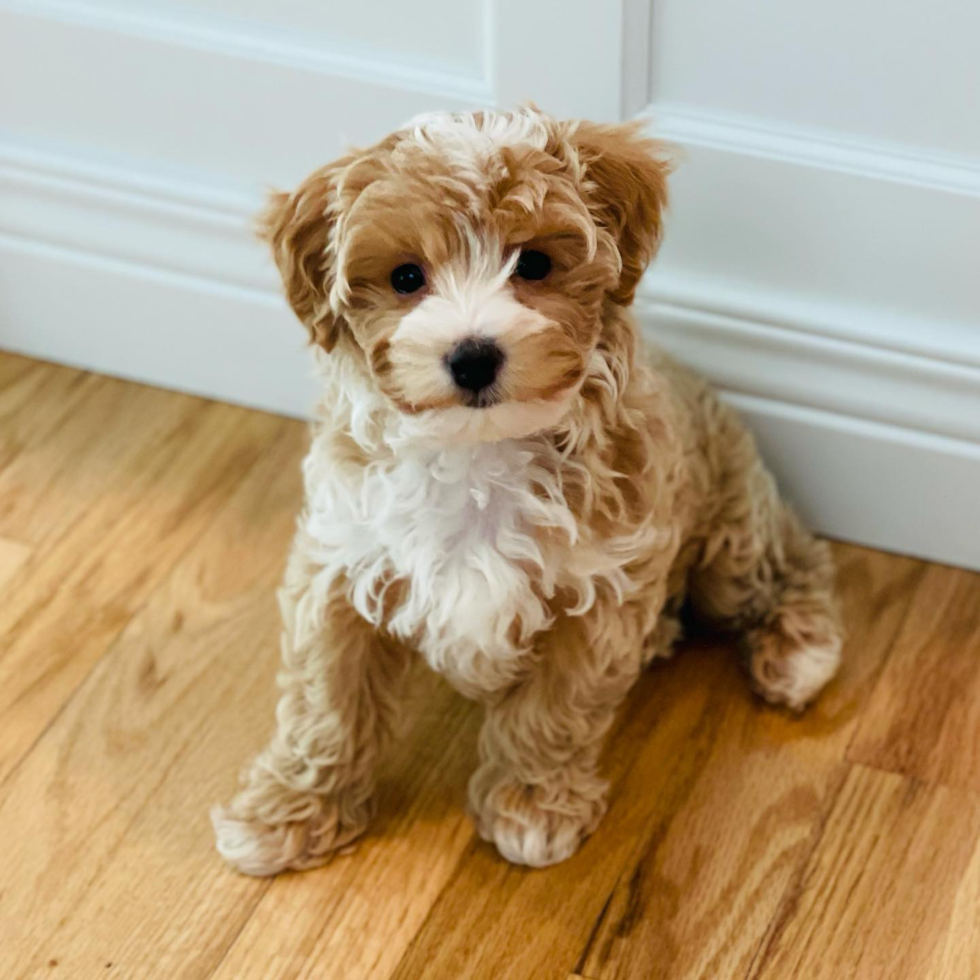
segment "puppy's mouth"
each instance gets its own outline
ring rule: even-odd
[[[460,392],[460,403],[465,407],[475,409],[485,409],[490,408],[501,403],[503,398],[495,385],[476,392],[464,391]]]

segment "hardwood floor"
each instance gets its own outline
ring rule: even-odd
[[[420,676],[406,735],[393,752],[382,779],[378,820],[356,850],[317,871],[262,881],[234,875],[214,852],[207,807],[230,794],[237,769],[263,741],[272,714],[279,627],[274,596],[299,502],[299,463],[307,436],[297,422],[5,355],[0,356],[0,945],[0,977],[258,980],[458,980],[674,980],[976,980],[980,975],[980,576],[846,545],[835,545],[850,635],[844,672],[815,707],[797,719],[751,697],[730,647],[701,639],[646,674],[622,715],[606,755],[614,790],[609,814],[596,836],[567,864],[542,872],[511,867],[475,837],[464,809],[466,777],[474,764],[478,712],[430,674]]]

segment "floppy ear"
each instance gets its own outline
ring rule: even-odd
[[[590,203],[597,221],[611,234],[617,245],[622,261],[621,275],[616,288],[610,291],[610,298],[622,305],[631,304],[639,280],[659,246],[662,228],[662,214],[667,202],[667,178],[672,168],[663,144],[642,135],[642,124],[601,125],[580,122],[571,137],[585,171],[585,178],[592,186]]]
[[[315,171],[292,194],[274,192],[257,220],[259,235],[269,242],[284,284],[286,297],[297,316],[309,328],[311,341],[329,351],[334,347],[344,327],[343,321],[331,311],[329,296],[335,273],[335,253],[331,231],[336,219],[337,178],[348,160],[344,160]]]

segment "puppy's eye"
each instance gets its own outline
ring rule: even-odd
[[[523,279],[535,281],[544,279],[551,270],[551,258],[542,251],[528,249],[521,252],[515,271],[516,275]]]
[[[417,264],[407,263],[398,266],[391,272],[390,281],[393,289],[400,294],[411,294],[422,288],[425,284],[425,277],[423,271]]]

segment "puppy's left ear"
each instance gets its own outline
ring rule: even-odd
[[[270,196],[265,209],[258,217],[257,228],[260,236],[269,242],[285,288],[286,297],[296,315],[309,329],[311,341],[329,351],[334,347],[345,325],[331,310],[329,296],[336,272],[336,264],[331,234],[335,218],[337,179],[350,159],[344,159],[312,173],[292,194],[275,193]]]
[[[602,125],[582,122],[578,124],[570,137],[576,148],[590,188],[590,204],[599,224],[611,234],[617,245],[623,263],[617,287],[610,291],[610,298],[622,305],[630,305],[639,280],[659,246],[662,230],[662,214],[667,202],[667,178],[673,167],[664,145],[643,135],[641,123]]]

